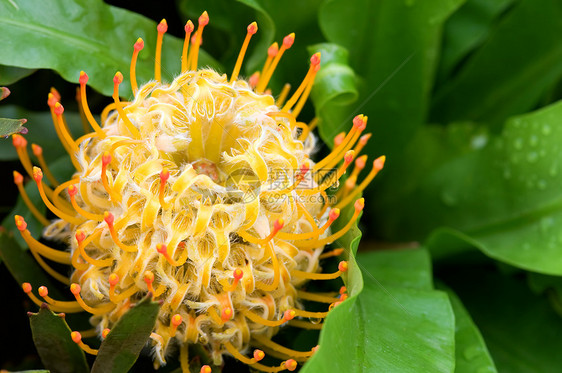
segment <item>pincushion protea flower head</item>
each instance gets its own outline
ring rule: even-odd
[[[114,75],[114,102],[102,112],[100,126],[89,111],[86,95],[87,74],[81,72],[79,101],[83,116],[94,131],[74,140],[67,129],[59,94],[53,90],[48,101],[57,132],[76,169],[72,179],[59,184],[44,162],[40,146],[31,145],[41,167],[32,167],[24,137],[14,134],[13,141],[25,169],[35,181],[44,202],[57,219],[50,221],[38,213],[23,190],[23,176],[15,171],[14,179],[30,209],[45,226],[44,238],[68,243],[71,252],[55,250],[32,237],[22,216],[15,217],[17,227],[41,266],[59,281],[69,285],[76,302],[58,301],[49,297],[47,287],[40,287],[38,293],[55,312],[89,312],[100,336],[105,337],[117,320],[136,302],[149,293],[162,304],[151,338],[156,366],[166,362],[166,357],[179,349],[182,366],[187,369],[187,345],[202,344],[211,352],[215,364],[221,364],[223,354],[228,354],[258,370],[269,372],[295,369],[298,361],[305,361],[314,351],[293,351],[270,340],[282,326],[318,329],[322,325],[307,319],[323,319],[331,307],[346,298],[345,289],[339,294],[317,294],[302,290],[307,281],[339,278],[348,268],[344,260],[335,273],[320,273],[319,260],[343,253],[342,247],[322,252],[351,228],[365,205],[358,196],[383,166],[385,157],[377,158],[368,176],[357,186],[358,173],[365,167],[366,156],[357,157],[354,170],[336,195],[328,196],[327,189],[345,173],[370,137],[362,134],[368,118],[357,116],[350,131],[336,136],[336,146],[328,156],[315,164],[309,157],[315,141],[311,131],[316,123],[306,124],[295,120],[308,96],[320,64],[320,54],[312,55],[309,72],[290,98],[288,85],[276,100],[266,88],[284,52],[294,43],[294,33],[284,38],[281,47],[273,43],[262,71],[247,80],[237,79],[246,49],[258,25],[250,24],[231,78],[208,69],[197,70],[198,50],[208,18],[206,11],[200,18],[197,31],[189,20],[182,55],[182,73],[169,84],[161,82],[160,55],[166,21],[158,25],[154,80],[138,88],[135,75],[136,59],[144,44],[141,38],[134,44],[130,75],[134,98],[129,102],[121,101],[118,93],[123,77],[119,71]],[[354,216],[334,231],[330,227],[347,204],[354,204]],[[70,279],[54,270],[42,258],[73,266]],[[302,299],[326,304],[326,312],[310,312],[303,309]],[[258,363],[267,354],[282,360],[280,366],[268,366]],[[97,353],[81,341],[81,335],[75,331],[71,338],[88,352]],[[27,283],[22,287],[35,303],[42,304]]]

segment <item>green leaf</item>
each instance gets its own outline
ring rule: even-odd
[[[111,330],[101,345],[96,359],[92,368],[92,373],[105,372],[111,372],[115,373],[124,372],[128,372],[133,365],[144,346],[145,346],[154,327],[159,310],[159,304],[152,301],[152,298],[147,296],[121,317]]]
[[[462,303],[455,293],[450,289],[445,286],[440,284],[438,287],[447,292],[455,315],[455,322],[456,326],[455,337],[455,373],[492,373],[497,371],[483,338],[480,332]]]
[[[14,83],[32,74],[37,70],[33,69],[27,69],[9,66],[0,65],[0,85],[9,85]]]
[[[371,118],[369,128],[378,134],[369,144],[368,151],[371,155],[383,153],[391,159],[407,142],[418,127],[424,122],[428,109],[429,97],[437,64],[442,26],[448,16],[465,0],[400,1],[390,0],[329,0],[320,8],[319,24],[328,41],[345,47],[350,53],[350,61],[352,69],[365,81],[359,100],[336,113],[325,113],[321,118],[323,124],[338,132],[350,127],[352,116],[363,112]],[[324,141],[331,142],[331,138]]]
[[[562,347],[562,319],[554,312],[545,298],[534,295],[528,288],[523,277],[503,276],[489,267],[466,266],[468,267],[450,269],[445,282],[451,286],[460,297],[482,334],[497,367],[498,371],[515,373],[532,372],[558,372],[562,363],[562,356],[558,353]]]
[[[359,255],[360,263],[367,263],[363,270],[364,286],[361,293],[351,297],[338,306],[329,314],[322,332],[319,344],[320,348],[303,368],[302,372],[350,371],[365,372],[379,371],[388,372],[452,372],[454,368],[454,317],[446,293],[427,289],[428,283],[429,264],[427,252],[412,251],[398,252],[372,253]],[[396,269],[402,261],[406,261],[409,270],[401,275],[394,270],[382,270],[391,264]],[[405,286],[399,286],[404,279]],[[393,255],[396,262],[392,264]]]
[[[0,257],[17,283],[21,284],[25,282],[30,283],[35,290],[40,286],[48,286],[50,296],[57,299],[64,299],[58,288],[54,283],[50,276],[40,267],[28,251],[21,248],[9,233],[4,232],[0,234]]]
[[[556,0],[547,0],[539,2],[532,0],[521,0],[501,22],[491,35],[489,39],[466,64],[455,78],[437,92],[432,107],[432,120],[444,123],[457,120],[471,120],[492,123],[501,123],[509,116],[526,112],[536,104],[547,88],[551,87],[562,75],[562,47],[557,36],[562,32],[562,4]]]
[[[71,331],[63,317],[56,315],[46,307],[42,306],[38,313],[34,314],[30,314],[30,323],[35,345],[43,363],[47,369],[51,371],[64,373],[89,372],[89,368],[83,350],[75,343],[71,339]]]
[[[137,63],[137,76],[140,84],[153,78],[155,49],[157,32],[155,22],[132,12],[104,4],[101,0],[55,0],[46,2],[18,2],[18,9],[9,2],[0,2],[0,50],[11,52],[0,54],[0,64],[29,68],[47,68],[56,70],[64,79],[77,83],[81,69],[86,71],[90,77],[88,84],[106,95],[111,95],[113,90],[112,78],[117,70],[122,71],[125,77],[121,93],[129,96],[131,92],[128,77],[129,68],[134,44],[138,37],[142,37],[146,43]],[[163,44],[162,59],[162,72],[164,79],[169,80],[180,71],[180,63],[183,40],[166,34]],[[200,66],[219,66],[203,51],[200,56]],[[29,49],[29,45],[37,46]]]
[[[0,137],[8,137],[13,134],[22,133],[27,133],[27,128],[22,126],[28,121],[25,119],[18,119],[0,118]]]

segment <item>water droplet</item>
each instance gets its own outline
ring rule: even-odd
[[[318,318],[308,318],[310,322],[310,323],[315,324],[320,324],[322,321],[322,319]]]
[[[523,147],[523,139],[521,138],[516,138],[513,143],[513,146],[516,148],[514,149],[521,150]]]
[[[530,145],[534,147],[538,145],[538,139],[536,135],[532,135],[529,140]]]
[[[527,156],[527,161],[530,163],[534,163],[536,162],[538,158],[538,154],[535,152],[530,152]]]
[[[542,133],[545,135],[549,135],[551,132],[551,127],[547,124],[545,124],[542,128]]]

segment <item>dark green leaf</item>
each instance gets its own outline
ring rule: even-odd
[[[9,85],[14,83],[21,79],[22,79],[32,74],[37,70],[33,69],[27,69],[9,66],[0,65],[0,85]]]
[[[56,315],[46,307],[42,307],[37,314],[30,314],[30,322],[33,335],[33,339],[38,352],[45,367],[50,371],[64,373],[88,372],[89,368],[83,351],[71,338],[71,331],[63,317]]]
[[[444,123],[457,120],[471,120],[495,123],[501,123],[509,116],[526,112],[534,106],[547,89],[557,81],[562,73],[562,47],[558,37],[562,30],[562,3],[556,0],[547,0],[539,2],[532,0],[521,0],[507,16],[503,19],[487,41],[466,64],[458,75],[438,92],[432,107],[432,116],[435,121]]]
[[[27,128],[22,126],[28,121],[25,119],[18,119],[0,118],[0,137],[7,138],[13,134],[22,133],[27,133]]]
[[[102,343],[92,369],[92,373],[113,372],[113,373],[126,372],[132,367],[138,356],[148,340],[151,333],[154,327],[159,310],[159,304],[152,301],[151,297],[145,297],[130,310],[120,318],[106,338]]]
[[[155,49],[157,32],[155,23],[137,14],[105,4],[100,0],[55,0],[46,2],[18,2],[17,8],[9,2],[0,2],[0,50],[11,52],[0,54],[0,64],[29,68],[47,68],[57,70],[65,80],[77,83],[81,69],[86,71],[90,77],[89,85],[107,95],[111,95],[113,88],[113,77],[116,71],[121,70],[125,77],[122,94],[131,95],[128,80],[129,66],[134,44],[139,36],[145,40],[145,47],[140,54],[137,66],[138,82],[143,83],[153,78]],[[162,64],[162,72],[165,79],[169,80],[180,71],[180,62],[183,40],[167,35],[163,41]],[[203,52],[200,57],[200,66],[211,65],[218,68],[216,63]]]

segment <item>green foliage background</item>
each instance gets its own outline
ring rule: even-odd
[[[52,84],[60,90],[69,112],[80,70],[89,73],[94,112],[100,112],[112,90],[112,77],[117,69],[127,73],[133,42],[142,36],[146,43],[138,64],[141,82],[151,78],[157,21],[165,17],[171,29],[164,42],[164,75],[168,80],[178,72],[184,22],[207,10],[212,20],[205,33],[201,63],[229,73],[250,21],[257,20],[260,29],[252,43],[244,68],[247,76],[262,66],[268,45],[291,32],[298,34],[294,45],[284,58],[272,83],[274,95],[286,81],[297,84],[307,71],[309,55],[322,51],[322,66],[303,118],[320,117],[318,134],[328,146],[319,146],[319,153],[326,153],[336,134],[350,128],[354,114],[367,114],[373,138],[366,149],[370,159],[386,154],[386,167],[364,194],[368,205],[360,225],[342,239],[351,268],[346,280],[351,297],[331,312],[319,337],[320,349],[303,368],[303,372],[349,371],[356,372],[561,372],[562,208],[562,68],[562,0],[211,0],[179,0],[165,3],[88,0],[4,1],[0,1],[0,85],[9,85],[13,94],[1,103],[0,117],[28,119],[28,139],[43,146],[47,158],[63,175],[68,164],[54,134],[46,108],[46,96]],[[34,309],[21,294],[17,284],[27,280],[36,286],[49,283],[14,233],[13,213],[27,214],[11,182],[11,170],[20,168],[10,140],[0,142],[0,168],[6,191],[0,201],[6,219],[0,241],[1,275],[7,291],[3,298],[2,321],[12,323],[2,330],[2,340],[12,340],[15,330],[23,336],[3,350],[0,367],[22,369],[43,367],[33,349],[23,309]],[[314,345],[315,334],[303,333],[283,338]],[[150,360],[141,356],[134,370],[150,369]],[[74,133],[80,134],[79,117],[70,115]],[[40,228],[27,213],[31,231],[37,238]],[[84,360],[69,349],[67,361]],[[228,359],[225,371],[242,368]],[[51,316],[39,313],[35,321]],[[78,325],[85,320],[67,320]],[[129,361],[119,369],[126,372]]]

